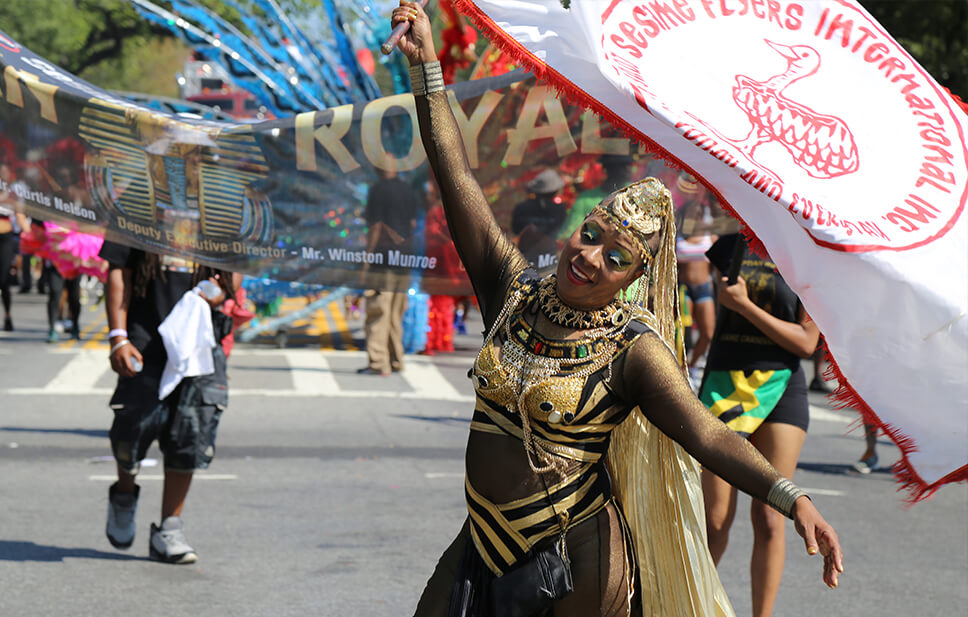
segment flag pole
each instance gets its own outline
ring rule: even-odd
[[[747,248],[747,243],[745,238],[742,233],[738,233],[731,260],[726,274],[727,282],[727,286],[736,284],[742,264]],[[717,340],[721,333],[724,321],[724,309],[717,304],[717,312],[713,335],[710,341],[710,348],[715,340]],[[708,370],[704,370],[697,395],[701,392],[708,374]],[[721,283],[717,280],[715,286],[717,291]]]
[[[389,55],[396,47],[399,39],[409,31],[411,25],[411,21],[403,21],[394,27],[390,35],[381,47],[381,52],[385,55]],[[418,4],[423,8],[425,7],[429,0],[418,0]]]
[[[743,258],[746,251],[747,245],[743,234],[738,235],[727,275],[727,285],[732,285],[736,284],[742,263]]]

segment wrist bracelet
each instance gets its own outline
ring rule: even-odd
[[[797,499],[802,496],[810,497],[802,490],[789,480],[785,478],[781,478],[772,485],[767,496],[767,503],[788,518],[792,518],[792,508]]]
[[[112,347],[109,353],[110,356],[119,349],[125,345],[130,344],[129,340],[125,338],[120,341],[114,345]]]
[[[439,61],[420,63],[409,68],[412,92],[414,96],[424,96],[431,93],[443,91],[445,88],[441,67]]]
[[[109,339],[119,336],[125,338],[128,336],[126,329],[122,328],[116,328],[110,330],[108,334]]]

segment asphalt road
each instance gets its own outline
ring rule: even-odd
[[[15,296],[15,332],[0,335],[0,615],[172,617],[182,615],[391,617],[409,615],[441,551],[457,532],[464,518],[462,460],[471,408],[467,371],[480,336],[460,337],[456,354],[411,359],[407,372],[386,378],[355,375],[364,360],[360,352],[240,345],[230,360],[231,403],[219,429],[217,458],[209,471],[197,474],[184,515],[187,536],[201,556],[194,566],[170,566],[147,561],[148,528],[160,509],[160,467],[144,467],[136,543],[128,552],[112,549],[103,534],[108,489],[113,473],[106,433],[112,417],[106,403],[113,383],[102,344],[44,344],[46,327],[40,295]],[[928,501],[907,508],[886,468],[865,477],[848,470],[864,447],[854,414],[831,410],[821,395],[811,394],[812,424],[796,478],[838,530],[845,546],[847,571],[838,590],[827,590],[820,581],[820,559],[807,557],[791,525],[788,529],[788,557],[776,615],[942,616],[968,615],[968,485],[947,487]],[[748,564],[751,539],[745,497],[741,497],[739,513],[720,572],[738,616],[750,614]],[[899,455],[891,443],[880,442],[881,465],[890,465]],[[85,309],[83,322],[100,316]]]

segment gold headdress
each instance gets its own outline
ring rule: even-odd
[[[616,498],[622,506],[635,543],[642,594],[642,614],[675,617],[717,616],[730,617],[734,616],[706,546],[704,515],[698,465],[681,447],[649,422],[643,414],[633,413],[613,431],[606,461]],[[647,178],[614,194],[592,211],[632,237],[639,246],[646,272],[638,280],[636,288],[622,298],[654,317],[654,321],[646,318],[673,352],[685,371],[685,357],[678,299],[674,209],[670,191],[656,178]],[[654,256],[647,240],[660,233]]]
[[[613,224],[618,229],[629,234],[639,246],[644,265],[647,269],[652,257],[647,239],[661,229],[664,221],[673,222],[672,214],[673,208],[671,195],[667,188],[657,179],[650,177],[625,187],[614,193],[593,209],[593,213],[597,214]]]
[[[659,326],[659,334],[676,353],[681,363],[685,361],[678,306],[674,210],[671,193],[657,178],[649,177],[628,186],[614,193],[591,211],[613,225],[616,229],[629,235],[638,247],[646,274],[638,280],[637,286],[627,298],[643,309],[654,314]],[[657,233],[661,233],[655,255],[651,251],[649,241]]]

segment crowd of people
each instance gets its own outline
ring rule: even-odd
[[[43,167],[28,167],[16,154],[16,149],[10,141],[0,136],[0,290],[4,311],[3,329],[8,332],[14,331],[13,308],[13,291],[16,287],[22,295],[35,291],[47,296],[48,342],[57,342],[63,334],[77,341],[80,337],[81,306],[85,295],[92,291],[99,294],[99,270],[85,259],[100,246],[100,238],[67,229],[55,223],[28,217],[19,196],[27,184],[17,175],[29,171],[42,171],[37,182],[49,189],[67,193],[73,190],[83,191],[83,187],[78,186],[76,155],[83,157],[83,149],[77,152],[72,140],[60,140],[47,148]],[[71,255],[70,250],[75,251],[78,256]]]

